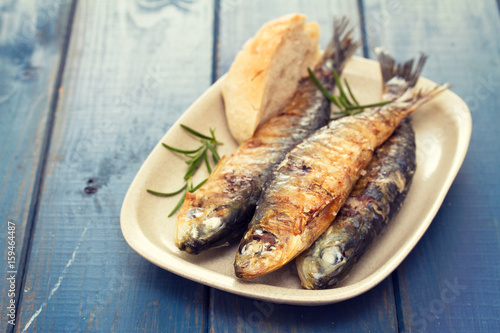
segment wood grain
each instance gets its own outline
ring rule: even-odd
[[[71,4],[71,1],[48,2],[30,1],[5,1],[0,7],[0,200],[0,223],[1,247],[0,266],[2,270],[2,277],[0,281],[0,305],[1,311],[0,330],[8,330],[14,327],[8,324],[7,309],[12,298],[18,303],[26,254],[37,198],[46,146],[53,112],[54,93],[57,89],[57,80],[60,69]],[[15,268],[8,267],[8,222],[15,223]],[[15,297],[13,297],[7,277],[15,275]],[[16,270],[16,274],[7,272]]]
[[[4,237],[8,220],[16,222],[18,262],[28,255],[15,332],[176,332],[303,332],[307,331],[372,332],[412,331],[447,332],[500,331],[500,256],[500,199],[498,170],[500,83],[499,48],[500,22],[498,1],[488,0],[472,4],[466,1],[412,2],[403,0],[315,1],[174,0],[78,1],[67,58],[64,51],[71,8],[70,0],[8,1],[0,5],[0,172],[2,176],[0,200],[0,234]],[[300,307],[260,302],[205,287],[176,276],[149,263],[126,245],[119,227],[120,206],[130,182],[154,145],[186,108],[218,77],[226,72],[242,44],[267,20],[291,12],[302,12],[321,24],[323,48],[331,34],[332,15],[348,15],[365,33],[365,54],[373,57],[373,47],[384,44],[400,61],[424,51],[430,55],[423,75],[435,81],[453,83],[453,90],[467,102],[473,114],[473,133],[468,155],[435,220],[415,249],[394,274],[369,292],[343,303],[319,307]],[[0,284],[0,308],[7,309],[7,285],[4,278]],[[6,268],[6,246],[0,264]],[[431,146],[421,153],[436,154]],[[10,330],[2,318],[2,329]],[[30,241],[30,254],[25,252]]]
[[[209,322],[210,332],[309,332],[397,332],[397,318],[391,279],[388,278],[371,290],[355,298],[339,303],[330,305],[313,307],[285,305],[266,302],[241,297],[213,289],[210,297]]]
[[[494,36],[500,36],[500,20],[496,2],[492,0],[472,4],[467,1],[414,2],[406,1],[378,1],[366,0],[365,5],[369,46],[384,45],[400,59],[412,58],[422,50],[430,55],[423,75],[437,82],[450,82],[453,86],[452,90],[464,99],[471,110],[473,119],[473,131],[467,157],[439,212],[421,241],[397,271],[400,299],[400,329],[404,331],[457,332],[500,331],[500,284],[500,228],[498,222],[500,210],[499,198],[498,155],[500,148],[500,137],[498,133],[500,96],[500,45]],[[424,152],[430,154],[438,153],[431,144]]]
[[[233,332],[332,332],[358,332],[362,331],[381,332],[397,332],[397,318],[391,277],[390,277],[368,293],[354,299],[334,305],[318,307],[301,307],[268,303],[240,297],[216,290],[211,289],[209,316],[209,326],[212,333],[226,331]],[[359,30],[358,9],[355,2],[349,1],[330,2],[326,1],[275,1],[271,2],[259,1],[246,2],[240,1],[222,1],[220,13],[219,74],[226,72],[236,54],[247,39],[254,35],[261,25],[269,20],[291,12],[305,13],[311,21],[317,21],[321,28],[321,43],[324,48],[332,35],[333,16],[348,16],[356,28],[355,35],[360,38]],[[360,49],[357,54],[362,54]]]
[[[121,233],[119,221],[120,208],[125,192],[142,163],[159,139],[179,116],[211,84],[212,66],[212,37],[214,10],[212,3],[205,1],[94,1],[78,1],[52,138],[36,222],[18,325],[15,331],[72,332],[143,332],[206,331],[206,287],[171,274],[151,264],[134,252],[126,243]]]
[[[273,1],[272,3],[261,0],[255,1],[233,0],[221,0],[219,11],[220,21],[219,45],[217,52],[218,76],[226,73],[238,52],[249,38],[253,37],[262,25],[268,21],[289,13],[301,13],[307,15],[308,22],[315,21],[319,24],[321,29],[320,42],[322,48],[326,47],[332,36],[333,16],[340,17],[347,16],[355,27],[359,24],[358,11],[357,5],[351,1],[336,1],[332,3],[328,1],[321,0],[307,1],[302,0],[284,1]],[[361,39],[360,29],[356,29],[353,34],[354,38]],[[362,55],[362,48],[356,52],[356,55]]]

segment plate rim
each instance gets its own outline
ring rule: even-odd
[[[368,276],[357,282],[349,285],[331,289],[317,290],[293,289],[240,280],[236,281],[236,288],[234,280],[228,281],[229,277],[220,274],[182,259],[174,254],[169,257],[172,261],[168,263],[158,255],[164,253],[157,246],[151,243],[134,221],[130,221],[133,215],[132,193],[140,176],[146,172],[148,162],[161,147],[161,143],[171,130],[179,126],[190,110],[197,107],[209,95],[219,88],[227,75],[223,75],[200,96],[196,99],[168,130],[153,149],[141,166],[131,183],[124,198],[120,213],[120,225],[123,236],[130,247],[145,259],[158,266],[175,274],[201,284],[238,295],[270,302],[297,305],[322,305],[340,302],[360,295],[376,286],[395,270],[410,253],[433,221],[462,165],[468,150],[472,131],[472,119],[470,111],[466,103],[452,91],[448,90],[442,93],[456,100],[461,106],[464,111],[465,121],[459,122],[457,126],[459,135],[456,146],[459,147],[453,157],[453,161],[435,201],[425,215],[424,220],[412,235],[384,265]],[[204,270],[203,276],[189,275],[175,265],[185,265]],[[379,65],[377,61],[356,56],[351,61],[361,62],[370,66]],[[427,85],[436,83],[421,76],[422,82]],[[277,293],[281,293],[280,297],[272,296]]]

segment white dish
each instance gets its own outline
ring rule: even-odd
[[[239,295],[280,303],[311,305],[334,303],[354,297],[374,287],[395,270],[417,243],[427,229],[442,203],[465,157],[471,134],[471,116],[466,104],[456,95],[450,91],[444,93],[412,114],[417,144],[417,168],[410,191],[399,213],[386,229],[355,266],[348,277],[336,288],[328,290],[302,290],[293,263],[263,277],[250,281],[244,281],[235,277],[233,269],[234,256],[237,245],[211,250],[196,256],[182,252],[176,248],[173,242],[173,234],[176,216],[166,218],[179,199],[179,196],[165,198],[152,195],[146,192],[146,187],[161,191],[171,191],[183,186],[182,177],[187,167],[183,159],[162,147],[161,142],[185,149],[195,146],[197,141],[180,128],[180,122],[207,134],[209,127],[215,127],[217,138],[225,144],[219,148],[220,155],[228,155],[238,147],[230,134],[225,120],[223,100],[220,92],[223,76],[199,98],[170,129],[153,150],[138,172],[125,197],[121,212],[121,226],[124,237],[130,246],[147,260],[169,271],[202,284]],[[378,63],[371,60],[355,57],[347,64],[344,74],[361,103],[378,101],[381,93],[381,81]],[[200,168],[194,182],[198,182],[207,176],[206,171]],[[418,85],[424,87],[435,85],[431,81],[421,78]]]

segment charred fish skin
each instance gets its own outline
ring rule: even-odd
[[[307,289],[325,289],[334,287],[340,280],[346,276],[354,265],[399,210],[410,187],[416,167],[415,138],[410,118],[405,118],[387,141],[375,151],[374,156],[365,170],[366,174],[359,179],[346,202],[339,212],[333,223],[315,242],[310,248],[297,257],[296,262],[297,269],[302,286]]]
[[[178,248],[192,254],[197,254],[207,249],[227,244],[243,234],[254,212],[264,184],[271,171],[273,165],[280,162],[288,151],[304,138],[328,123],[330,114],[330,103],[308,78],[303,78],[300,83],[297,91],[290,102],[275,116],[259,127],[253,137],[245,142],[228,158],[223,158],[204,185],[195,193],[187,193],[182,207],[178,215],[174,236],[174,242]],[[322,60],[315,69],[315,74],[326,88],[332,90],[334,85],[332,69],[341,72],[347,60],[361,44],[352,40],[347,20],[343,19],[335,23],[333,40],[326,49]]]
[[[347,198],[363,170],[371,160],[374,150],[389,138],[402,120],[412,112],[435,96],[448,88],[445,84],[426,91],[410,88],[401,96],[388,105],[366,110],[365,112],[333,121],[307,138],[290,151],[285,158],[275,169],[258,203],[258,207],[246,233],[240,243],[235,260],[235,275],[241,278],[250,280],[280,268],[309,247],[328,227]]]
[[[379,235],[386,225],[398,211],[410,186],[416,166],[415,145],[415,139],[410,119],[406,118],[401,123],[392,136],[380,147],[376,150],[373,158],[356,184],[348,199],[327,231],[318,238],[310,248],[297,257],[296,264],[302,286],[307,289],[323,289],[332,288],[346,275],[372,242]],[[376,48],[378,56],[384,85],[382,99],[387,100],[392,100],[400,96],[409,88],[415,86],[427,58],[425,54],[421,55],[413,72],[413,59],[401,64],[396,64],[394,60],[385,49]]]

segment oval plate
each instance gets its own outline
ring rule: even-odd
[[[165,135],[153,150],[138,172],[125,197],[121,212],[121,229],[128,244],[143,257],[153,263],[176,274],[202,284],[236,294],[278,303],[316,305],[339,302],[356,296],[367,291],[382,281],[398,266],[414,247],[429,226],[443,201],[465,157],[471,134],[471,116],[466,104],[454,93],[447,91],[412,114],[417,144],[417,167],[412,186],[399,213],[355,266],[349,275],[336,288],[328,290],[301,290],[294,262],[263,277],[250,281],[244,281],[234,277],[233,264],[237,244],[208,251],[196,256],[182,252],[176,248],[173,242],[173,235],[176,217],[166,218],[179,199],[179,196],[166,198],[152,195],[146,192],[146,188],[162,191],[171,191],[183,185],[182,178],[186,168],[183,158],[163,148],[161,141],[178,148],[187,148],[197,147],[197,141],[180,128],[179,123],[185,124],[206,134],[209,127],[216,128],[217,139],[225,143],[218,149],[221,154],[230,155],[238,146],[231,136],[225,119],[221,88],[222,77],[199,98],[182,116]],[[381,79],[378,62],[355,56],[347,65],[344,74],[362,104],[380,100],[381,94]],[[207,176],[206,170],[200,169],[194,180],[195,185]],[[423,78],[417,84],[422,87],[434,86],[433,82]]]

